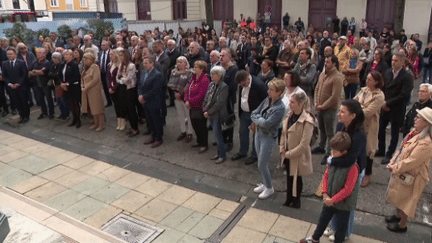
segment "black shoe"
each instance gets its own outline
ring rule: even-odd
[[[233,143],[227,143],[226,146],[226,152],[227,152],[231,151],[233,147]]]
[[[208,128],[208,131],[212,131],[212,126],[208,126],[207,130]]]
[[[12,110],[11,113],[12,115],[16,115],[17,113],[17,111],[16,110]]]
[[[6,117],[7,116],[9,112],[6,110],[2,112],[2,117]]]
[[[239,153],[235,154],[231,159],[233,161],[239,160],[240,159],[245,157],[247,156]]]
[[[18,122],[18,124],[24,123],[23,122],[24,118],[20,118]]]
[[[292,204],[293,200],[293,198],[287,198],[284,204],[283,205],[283,206],[287,206],[288,207]]]
[[[381,162],[382,165],[385,165],[389,163],[390,161],[390,159],[388,158],[384,158]]]
[[[139,131],[133,132],[132,130],[128,136],[132,138],[133,137],[138,135],[139,133]]]
[[[38,120],[42,119],[46,117],[47,116],[43,114],[39,114],[41,115],[36,119]]]
[[[249,165],[254,164],[257,160],[257,159],[250,157],[247,159],[246,158],[245,165]]]
[[[24,118],[22,121],[23,124],[29,122],[29,118]]]
[[[396,217],[396,215],[391,215],[393,216],[386,216],[385,218],[385,222],[388,223],[396,223],[400,222],[401,218]]]
[[[147,129],[144,133],[143,131],[143,135],[150,135],[152,133],[148,130]]]
[[[313,155],[314,154],[324,154],[325,153],[325,149],[324,149],[320,147],[317,147],[315,148],[311,151]]]
[[[50,115],[47,117],[51,120],[54,119],[54,115]]]
[[[381,150],[377,150],[375,154],[375,157],[384,157],[385,155],[385,151]]]
[[[72,121],[73,122],[69,124],[68,127],[71,127],[76,125],[77,121],[75,119]]]
[[[198,144],[192,144],[191,147],[192,148],[200,147],[202,145]]]
[[[217,142],[213,142],[212,144],[213,146],[217,146]]]
[[[77,127],[75,128],[80,128],[81,126],[81,122],[82,121],[78,120],[75,125]]]
[[[325,155],[320,163],[322,165],[326,165],[327,164],[327,160],[329,156],[330,155]]]
[[[387,225],[387,229],[393,232],[399,233],[403,233],[407,232],[407,227],[401,228],[399,225],[399,223],[391,223]]]

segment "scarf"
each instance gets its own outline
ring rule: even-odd
[[[205,109],[203,110],[208,110],[209,107],[208,107],[212,99],[213,95],[217,92],[217,87],[218,89],[219,85],[213,82],[211,82],[209,86],[209,88],[204,100],[205,100]],[[222,82],[223,82],[223,80],[219,81]]]
[[[351,58],[350,61],[349,66],[350,64],[350,69],[356,69],[358,60],[358,58]]]
[[[300,68],[302,71],[305,70],[310,63],[312,61],[308,60],[306,60],[308,61],[303,64],[302,65],[300,61],[299,65],[300,63]]]
[[[264,45],[263,51],[263,55],[267,54],[267,52],[274,46],[272,45],[268,46],[269,47],[265,46]]]

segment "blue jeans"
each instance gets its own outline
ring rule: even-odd
[[[423,83],[428,83],[432,84],[432,65],[428,66],[430,67],[425,66],[423,69],[424,74],[423,77]]]
[[[249,140],[249,134],[250,130],[249,127],[252,123],[252,121],[250,117],[251,112],[243,112],[240,116],[240,126],[239,130],[240,142],[240,149],[239,154],[243,155],[247,155],[249,148],[250,143]],[[254,140],[253,142],[251,155],[250,157],[254,159],[257,159],[257,155],[256,150],[254,144]]]
[[[57,97],[57,102],[61,113],[61,117],[63,117],[65,118],[69,116],[69,111],[70,113],[69,106],[69,102],[67,98],[65,97]]]
[[[255,134],[255,147],[258,157],[258,165],[259,171],[260,171],[263,178],[264,185],[268,188],[273,188],[272,184],[270,171],[269,168],[269,161],[275,142],[276,138],[273,137],[262,133],[261,133],[258,128]]]
[[[209,118],[209,121],[212,127],[214,134],[215,137],[217,141],[217,154],[219,158],[226,159],[226,145],[223,140],[223,137],[221,128],[221,124],[218,118]]]
[[[353,231],[354,225],[355,216],[356,210],[351,210],[350,213],[348,224],[347,226],[346,237],[350,237]],[[334,231],[337,229],[339,222],[336,218],[335,220],[331,220],[330,224],[330,228]],[[363,170],[360,174],[358,180],[359,180],[359,184],[358,182],[357,187],[360,187],[361,184],[365,175],[365,170]],[[345,221],[344,224],[346,224]]]
[[[358,87],[359,89],[359,84],[348,84],[348,85],[344,87],[345,99],[353,99],[357,93]]]

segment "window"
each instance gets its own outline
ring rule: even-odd
[[[20,9],[20,5],[19,0],[12,0],[13,8],[16,9]]]
[[[66,0],[66,10],[74,10],[74,5],[73,0]]]
[[[58,0],[50,0],[50,3],[51,7],[59,7],[58,2]]]
[[[110,13],[118,13],[118,7],[117,0],[109,0],[109,7]]]
[[[87,6],[87,0],[80,0],[80,4],[81,6],[82,7],[86,8]]]
[[[3,9],[4,7],[3,0],[0,0],[0,9]]]
[[[187,17],[187,11],[186,4],[186,0],[173,0],[173,19],[175,20],[179,20],[186,19]]]

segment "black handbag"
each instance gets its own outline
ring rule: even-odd
[[[10,232],[10,228],[8,222],[7,216],[4,214],[0,212],[0,242],[3,242],[9,233]]]

